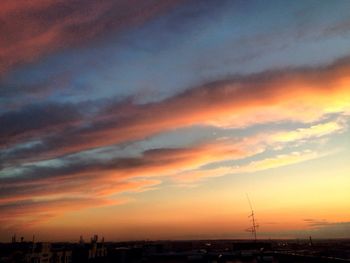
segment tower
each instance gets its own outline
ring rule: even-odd
[[[248,195],[247,193],[247,197],[249,204],[251,212],[251,213],[248,217],[252,218],[251,219],[251,223],[252,223],[251,227],[246,230],[247,231],[252,233],[255,243],[257,239],[257,229],[259,226],[256,221],[254,211],[250,200]]]

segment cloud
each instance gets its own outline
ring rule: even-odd
[[[72,79],[75,74],[71,71],[64,71],[50,76],[46,75],[44,79],[36,83],[31,83],[33,82],[27,80],[23,83],[13,83],[10,81],[0,81],[0,94],[1,102],[2,106],[1,111],[2,114],[7,111],[19,110],[25,106],[28,106],[36,103],[39,104],[46,100],[48,101],[54,95],[71,95],[73,94],[72,90],[67,89],[71,86]],[[39,74],[43,76],[44,74]]]
[[[267,158],[262,160],[256,161],[251,162],[249,165],[245,166],[240,166],[233,168],[233,172],[237,173],[248,172],[253,172],[265,170],[293,164],[322,157],[323,156],[328,155],[326,154],[321,154],[314,151],[308,150],[307,150],[300,152],[296,151],[288,154],[284,154],[278,155],[272,158]]]
[[[341,117],[338,121],[334,121],[322,123],[317,124],[307,128],[300,128],[294,131],[287,132],[283,132],[276,134],[274,134],[274,138],[271,138],[274,140],[278,142],[292,142],[302,140],[306,140],[312,138],[317,138],[325,136],[334,133],[338,133],[343,132],[347,128],[345,123],[343,123],[343,119]]]
[[[321,34],[324,37],[328,37],[334,35],[346,35],[350,30],[350,20],[348,19],[344,19],[332,25],[330,25],[323,30]]]
[[[4,0],[1,5],[0,18],[1,22],[0,33],[3,37],[0,42],[0,74],[4,73],[15,66],[30,62],[55,51],[62,49],[84,44],[88,41],[95,40],[103,36],[120,30],[128,26],[135,25],[142,23],[165,10],[175,5],[178,1],[173,1],[169,0],[163,1],[148,0],[144,1],[126,0],[116,1],[108,0],[96,1],[90,0],[56,1],[40,0],[28,1],[22,0],[18,1]]]
[[[323,157],[333,153],[332,151],[319,153],[321,152],[309,150],[305,150],[301,151],[295,151],[285,154],[279,154],[272,157],[250,162],[248,164],[236,166],[222,166],[217,168],[207,169],[200,168],[177,173],[174,177],[174,181],[178,183],[178,185],[183,186],[191,185],[203,180],[210,178],[236,174],[251,173],[290,165],[298,163]],[[321,123],[305,128],[301,128],[291,131],[277,131],[265,134],[259,134],[241,139],[241,147],[250,148],[253,144],[256,149],[261,149],[255,153],[262,152],[269,148],[272,149],[278,148],[280,150],[286,147],[286,143],[289,143],[293,145],[298,144],[301,142],[314,140],[324,136],[328,136],[335,133],[345,132],[348,129],[344,118],[337,119],[339,120]],[[212,161],[220,161],[220,158],[218,158]]]
[[[307,232],[314,237],[330,237],[345,238],[349,238],[350,224],[350,222],[344,221],[346,222],[332,222],[325,219],[312,219],[308,218],[310,219],[304,219],[304,220],[307,224],[309,228],[309,229],[305,231]]]
[[[17,229],[24,229],[44,222],[70,212],[80,210],[105,206],[112,206],[126,203],[128,199],[120,197],[116,198],[112,196],[126,192],[141,192],[153,189],[161,182],[157,180],[114,180],[100,176],[94,176],[87,176],[76,179],[72,178],[68,180],[47,179],[46,181],[22,182],[19,179],[15,184],[9,185],[3,184],[0,189],[0,212],[3,216],[0,220],[1,225],[0,229],[12,228]]]
[[[66,178],[46,178],[46,180],[37,180],[31,183],[24,180],[23,181],[17,180],[17,184],[5,184],[0,194],[1,199],[0,204],[18,200],[29,199],[41,197],[42,198],[66,196],[90,196],[99,197],[115,195],[125,192],[141,192],[152,188],[161,183],[157,180],[145,180],[141,179],[135,180],[126,180],[115,178],[106,178],[106,176],[92,176],[87,175],[76,178],[72,177]]]
[[[42,196],[62,194],[89,194],[101,195],[114,194],[125,190],[130,190],[152,186],[160,182],[156,180],[139,180],[143,178],[168,176],[181,171],[196,168],[216,160],[237,159],[256,154],[261,148],[250,145],[245,145],[235,141],[225,140],[218,140],[182,148],[163,148],[146,150],[140,156],[130,157],[120,157],[107,160],[95,159],[67,158],[61,160],[62,165],[49,165],[45,166],[32,164],[21,167],[18,172],[11,173],[3,172],[6,177],[0,178],[2,188],[0,192],[0,198],[4,201],[21,198],[28,198],[31,196]]]
[[[304,221],[309,225],[307,226],[314,227],[318,227],[316,228],[328,226],[332,224],[333,223],[331,223],[324,219],[320,220],[314,219],[304,219]]]
[[[225,138],[184,148],[164,148],[147,150],[137,157],[89,160],[76,158],[63,159],[63,165],[48,166],[34,165],[28,165],[18,168],[20,172],[0,179],[0,210],[7,215],[1,220],[7,223],[1,228],[24,228],[36,225],[66,213],[79,209],[117,204],[106,199],[124,192],[135,192],[146,191],[158,186],[162,181],[158,179],[153,179],[149,177],[169,177],[179,184],[188,185],[210,177],[222,176],[228,174],[248,173],[292,164],[320,157],[319,153],[308,151],[291,153],[252,162],[246,165],[231,167],[221,167],[214,169],[202,169],[201,167],[209,163],[227,160],[237,160],[260,153],[270,147],[275,147],[277,143],[286,143],[282,131],[266,134],[258,134],[239,139],[233,139]],[[312,137],[317,138],[343,130],[345,122],[340,122],[338,127],[336,120],[292,131],[283,131],[287,135],[297,132],[298,136],[292,136],[296,140],[301,140]],[[337,129],[326,129],[314,127],[337,127]]]
[[[55,217],[63,214],[69,211],[76,210],[74,211],[85,209],[91,207],[98,207],[124,204],[127,200],[117,200],[97,198],[59,198],[61,199],[43,200],[24,200],[12,202],[4,204],[0,204],[0,211],[2,215],[0,221],[1,225],[1,229],[22,230],[40,223],[42,223]]]
[[[61,180],[69,180],[83,176],[110,173],[112,170],[114,175],[123,178],[136,176],[140,177],[157,176],[168,174],[174,174],[193,169],[196,169],[207,164],[229,160],[234,160],[241,159],[261,153],[269,149],[282,149],[289,145],[298,145],[306,141],[313,141],[332,134],[346,131],[347,127],[344,117],[336,120],[332,120],[293,130],[285,131],[278,131],[259,133],[249,136],[238,138],[221,138],[181,148],[162,148],[150,149],[143,152],[138,156],[130,157],[120,157],[107,160],[79,158],[75,158],[67,157],[62,159],[64,165],[54,166],[45,166],[27,165],[22,167],[20,174],[16,173],[11,177],[0,179],[3,185],[10,183],[15,184],[20,179],[22,186],[26,182],[31,184],[37,180],[47,181],[47,179],[52,180],[57,177]],[[255,162],[255,166],[261,166],[261,164]],[[281,155],[279,162],[285,156]],[[292,156],[298,156],[295,152]],[[264,165],[268,165],[266,159]]]
[[[273,157],[250,162],[250,163],[244,165],[229,167],[231,166],[224,166],[216,168],[208,169],[199,169],[187,171],[178,174],[174,177],[174,181],[178,183],[181,186],[185,184],[192,184],[205,179],[224,176],[229,175],[251,173],[271,169],[290,165],[314,159],[320,158],[331,153],[319,153],[315,151],[306,150],[301,152],[294,152],[286,154],[277,155]]]
[[[349,61],[345,59],[327,67],[291,69],[283,71],[265,72],[254,75],[242,76],[214,82],[191,89],[162,101],[144,104],[136,104],[129,100],[108,105],[93,117],[80,126],[45,137],[40,143],[31,148],[12,152],[12,156],[3,156],[4,162],[8,159],[34,160],[43,159],[48,159],[67,154],[105,146],[143,139],[161,133],[183,127],[190,127],[194,125],[212,125],[224,128],[243,128],[252,125],[288,121],[310,123],[321,120],[330,114],[350,114],[350,103],[349,76],[350,70]]]
[[[2,187],[0,194],[2,201],[16,200],[22,198],[30,198],[30,196],[44,196],[64,194],[103,195],[113,194],[125,191],[133,191],[146,188],[161,183],[158,181],[141,179],[152,177],[170,177],[181,183],[199,181],[209,177],[222,176],[229,173],[231,174],[253,172],[291,164],[324,156],[308,150],[300,152],[294,152],[257,161],[237,167],[221,167],[214,169],[202,168],[209,164],[217,164],[222,161],[243,159],[271,149],[287,147],[286,143],[295,144],[306,139],[310,140],[341,131],[345,130],[345,122],[331,121],[313,125],[308,128],[297,129],[293,131],[278,131],[267,133],[261,133],[241,138],[223,138],[181,148],[162,148],[146,150],[138,156],[130,157],[119,157],[106,160],[102,159],[70,158],[63,158],[60,165],[26,165],[19,168],[18,172],[4,171],[3,175],[9,174],[0,179]],[[314,127],[331,127],[331,129],[319,128]]]
[[[78,124],[83,119],[83,115],[75,105],[66,103],[64,104],[45,104],[29,105],[18,110],[6,112],[0,115],[0,149],[12,144],[23,141],[30,138],[32,140],[42,136],[53,132],[57,133],[67,128]]]

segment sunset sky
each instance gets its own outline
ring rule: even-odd
[[[245,230],[250,227],[248,193],[259,223],[258,238],[350,238],[350,0],[305,0],[295,1],[207,0],[1,0],[0,7],[0,241],[9,241],[14,233],[28,240],[35,234],[38,240],[59,241],[77,241],[82,234],[86,239],[96,233],[108,240],[166,239],[252,238]]]

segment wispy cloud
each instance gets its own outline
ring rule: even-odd
[[[187,183],[192,184],[207,178],[225,176],[223,175],[233,174],[250,173],[294,164],[326,156],[335,153],[332,151],[320,152],[312,150],[304,150],[302,151],[293,151],[286,154],[278,154],[270,158],[261,159],[244,165],[234,166],[227,166],[210,169],[203,169],[201,168],[187,171],[180,173],[175,176],[175,181],[179,182],[180,186]],[[248,148],[253,145],[262,152],[268,149],[276,149],[280,150],[288,146],[288,144],[295,145],[299,145],[307,141],[318,140],[322,137],[331,135],[335,133],[345,132],[347,129],[347,125],[344,118],[340,117],[338,120],[334,121],[325,122],[313,125],[307,128],[299,128],[295,130],[287,131],[277,131],[269,133],[260,134],[242,139],[242,143],[241,148],[246,147]],[[216,159],[215,161],[220,161],[220,159]]]
[[[304,220],[310,229],[305,231],[307,232],[314,237],[336,236],[339,238],[348,238],[348,234],[350,230],[350,222],[346,221],[341,221],[337,222],[331,221],[324,219],[317,219],[309,218]]]
[[[78,0],[72,1],[57,1],[55,2],[43,0],[27,1],[16,1],[4,0],[2,4],[0,15],[2,26],[0,30],[0,34],[7,37],[1,39],[0,46],[0,74],[4,73],[15,66],[27,63],[58,50],[85,44],[89,40],[93,40],[107,34],[110,34],[131,25],[136,25],[142,23],[148,19],[170,7],[175,5],[178,1],[162,1],[162,2],[150,0],[142,1],[115,1],[105,0],[96,2],[91,0],[85,1]]]
[[[11,202],[4,204],[0,204],[0,211],[3,215],[0,220],[1,225],[1,229],[18,230],[22,230],[40,223],[42,223],[55,217],[63,214],[69,211],[75,210],[80,210],[92,207],[98,207],[124,204],[127,200],[122,199],[118,200],[95,198],[59,198],[61,199],[45,200],[26,200]]]
[[[226,166],[210,169],[199,169],[185,172],[181,173],[174,177],[176,182],[182,185],[186,183],[192,184],[205,179],[224,176],[227,175],[250,173],[281,167],[298,163],[318,158],[325,156],[325,153],[312,152],[307,150],[302,152],[295,152],[288,154],[278,155],[274,157],[251,162],[245,165],[236,166],[230,167],[231,166]]]
[[[48,180],[44,183],[21,184],[14,186],[4,186],[4,190],[1,191],[0,204],[0,212],[4,215],[0,220],[2,224],[0,229],[13,228],[22,230],[73,211],[95,208],[103,206],[111,206],[120,205],[128,202],[128,199],[120,196],[117,198],[112,196],[125,192],[141,192],[153,189],[161,182],[156,180],[140,180],[126,181],[106,180],[106,178],[100,178],[96,177],[81,178],[77,180],[71,179],[72,182]]]

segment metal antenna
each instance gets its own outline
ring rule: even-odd
[[[252,222],[252,226],[245,231],[251,232],[254,238],[255,243],[257,239],[257,229],[259,226],[256,221],[254,211],[250,200],[248,194],[246,194],[251,211],[251,214],[247,217],[251,217]]]

